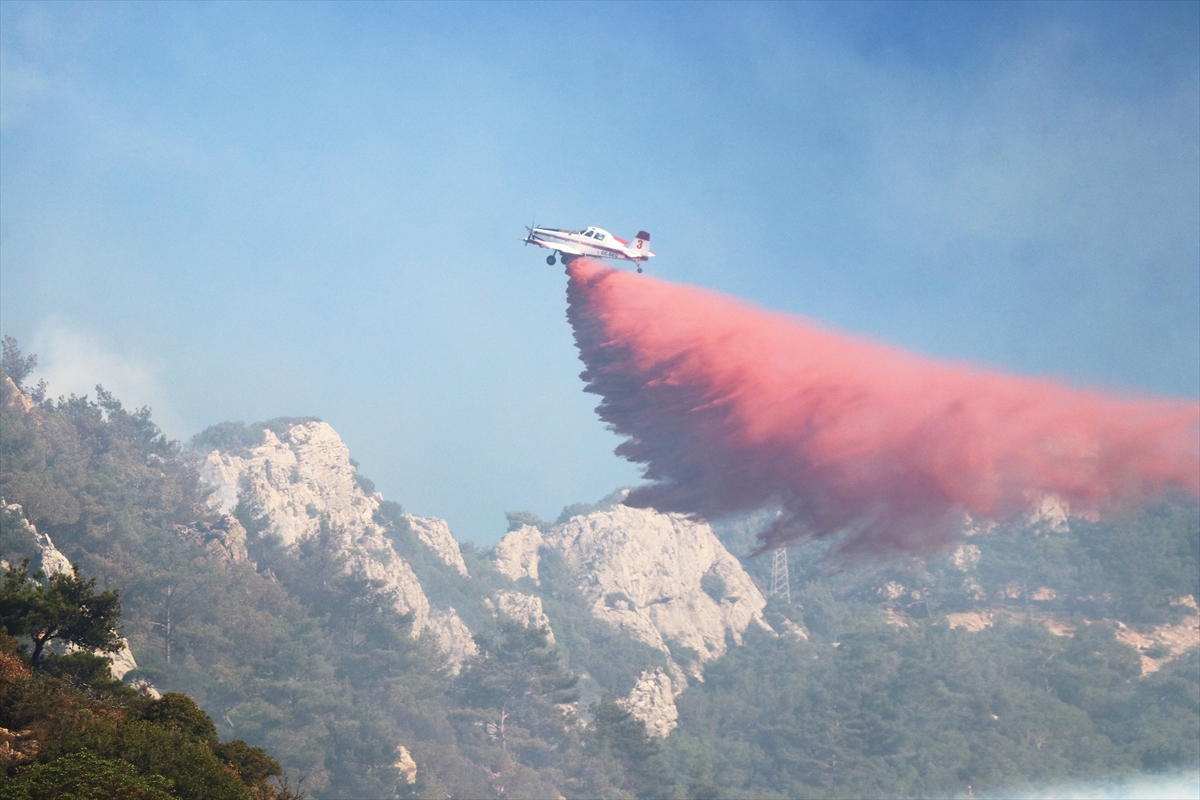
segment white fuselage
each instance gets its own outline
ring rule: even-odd
[[[632,243],[615,236],[602,229],[591,227],[577,231],[540,228],[531,228],[524,242],[538,245],[564,255],[564,263],[570,257],[581,256],[642,262],[655,255],[649,248],[648,243],[639,239]]]

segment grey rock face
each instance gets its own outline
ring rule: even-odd
[[[214,490],[209,500],[211,510],[230,515],[243,495],[251,501],[256,512],[267,520],[265,534],[279,537],[285,545],[291,546],[318,533],[323,519],[333,527],[345,529],[356,538],[379,529],[372,517],[380,505],[375,498],[367,496],[358,485],[346,446],[331,426],[322,422],[309,422],[296,425],[278,435],[268,429],[263,444],[251,449],[245,457],[214,451],[207,456],[201,468],[201,479]]]
[[[25,518],[23,507],[19,504],[12,504],[4,503],[5,510],[19,517],[19,526],[24,528],[27,533],[33,537],[39,550],[40,567],[48,577],[58,574],[71,571],[71,565],[69,559],[56,548],[48,535],[37,531],[36,527]],[[39,564],[35,563],[32,568],[39,568]]]
[[[726,551],[709,526],[677,515],[619,506],[571,519],[546,535],[546,544],[558,550],[575,575],[584,594],[592,603],[592,614],[651,646],[671,654],[671,646],[694,649],[701,663],[718,657],[727,651],[727,637],[740,645],[744,631],[752,624],[767,627],[761,616],[766,600],[737,560]]]
[[[539,549],[546,542],[542,532],[536,527],[525,525],[519,529],[506,534],[494,548],[494,563],[500,573],[515,581],[525,577],[531,578],[536,584],[539,580],[538,571]]]
[[[724,654],[730,643],[740,643],[749,625],[767,627],[761,616],[766,601],[736,559],[726,551],[709,526],[675,515],[614,505],[574,517],[546,532],[528,525],[506,535],[493,551],[497,571],[513,580],[528,579],[538,584],[541,548],[555,549],[598,619],[669,656],[667,668],[645,672],[623,705],[645,722],[652,733],[665,736],[676,724],[675,698],[686,687],[688,678],[703,680],[703,664]],[[211,489],[211,510],[227,515],[243,502],[263,525],[262,535],[276,537],[289,548],[316,537],[344,563],[348,573],[368,580],[403,613],[412,613],[414,636],[428,629],[455,669],[477,652],[468,629],[454,609],[433,607],[408,563],[398,555],[375,516],[382,496],[366,494],[359,485],[345,445],[331,427],[322,422],[304,422],[277,434],[267,430],[263,443],[240,454],[213,452],[205,458],[200,477]],[[464,578],[470,577],[458,545],[445,521],[406,514],[406,520],[418,539]],[[551,627],[538,596],[502,589],[488,602],[494,613],[529,625]],[[237,545],[237,532],[231,524],[227,532],[207,539],[215,557],[233,561],[244,557]]]
[[[243,501],[264,524],[262,535],[277,537],[288,548],[319,535],[325,537],[324,548],[344,560],[346,573],[367,580],[401,613],[412,613],[414,637],[429,627],[453,664],[459,664],[464,653],[475,651],[466,628],[453,608],[433,609],[410,565],[396,553],[382,526],[374,521],[381,495],[368,496],[360,486],[346,446],[331,426],[323,422],[305,422],[293,426],[279,434],[265,430],[264,442],[242,455],[213,451],[206,456],[200,471],[202,482],[213,490],[209,500],[211,510],[228,515]],[[417,535],[444,559],[460,554],[444,521],[419,519],[425,535]]]
[[[486,601],[498,617],[503,617],[519,623],[529,628],[545,628],[548,633],[548,643],[555,644],[555,637],[548,618],[544,611],[541,598],[535,596],[513,591],[502,590],[497,592],[493,601]]]
[[[415,782],[418,772],[418,767],[407,747],[401,745],[396,748],[396,760],[393,767],[399,771],[410,785]]]
[[[464,578],[469,576],[459,545],[446,522],[437,518],[426,518],[409,514],[404,516],[420,541],[431,549],[449,566],[454,567]]]
[[[630,694],[617,702],[634,716],[644,722],[648,735],[666,738],[677,725],[678,713],[674,698],[682,691],[676,689],[678,681],[674,681],[662,668],[657,669],[644,672]]]
[[[191,526],[177,526],[176,531],[180,538],[190,543],[203,545],[208,552],[209,559],[223,566],[246,563],[250,560],[247,549],[247,532],[237,518],[231,515],[224,515],[214,523],[202,523]]]
[[[470,630],[452,607],[444,610],[432,608],[430,614],[428,626],[438,644],[438,649],[447,657],[451,674],[456,675],[461,671],[462,664],[479,652]]]
[[[645,673],[629,697],[621,702],[653,732],[664,736],[674,727],[677,716],[673,699],[686,688],[688,676],[703,680],[703,664],[726,653],[729,641],[740,644],[745,631],[751,624],[770,630],[761,616],[767,601],[738,562],[719,541],[709,526],[680,516],[618,505],[575,517],[545,533],[528,525],[505,536],[493,551],[497,569],[512,579],[528,578],[538,581],[539,550],[545,546],[558,551],[590,605],[592,615],[669,656],[669,668]]]

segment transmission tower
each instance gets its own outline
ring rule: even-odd
[[[771,575],[771,596],[781,596],[784,601],[790,604],[790,581],[789,577],[787,551],[784,545],[773,551],[773,557]]]

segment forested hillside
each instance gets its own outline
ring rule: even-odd
[[[93,398],[32,399],[7,380],[0,382],[0,494],[103,588],[120,589],[125,633],[142,668],[125,677],[191,696],[211,716],[219,735],[262,746],[281,762],[292,785],[317,798],[553,796],[559,791],[578,797],[664,796],[673,792],[670,776],[642,724],[607,699],[593,702],[584,728],[572,692],[576,679],[539,631],[496,624],[478,640],[479,656],[456,675],[429,637],[410,638],[411,621],[368,593],[369,585],[342,574],[336,561],[305,558],[251,535],[252,563],[215,558],[207,544],[221,540],[221,521],[205,510],[194,455],[164,438],[145,409],[130,412],[101,388]],[[0,529],[0,556],[12,563],[41,554],[10,511]],[[489,574],[482,557],[467,545],[462,552],[474,574]],[[320,552],[320,537],[304,546]]]
[[[432,547],[396,502],[378,501],[373,523],[388,541],[387,558],[403,559],[434,607],[453,607],[474,636],[474,653],[457,664],[430,628],[413,638],[414,613],[400,613],[369,574],[348,569],[339,518],[312,513],[316,534],[291,546],[268,534],[266,514],[243,496],[233,517],[216,514],[199,472],[205,450],[239,452],[300,421],[214,425],[192,450],[165,439],[146,410],[130,411],[108,393],[50,400],[42,388],[24,391],[0,380],[0,495],[11,507],[0,522],[0,557],[13,564],[41,554],[24,521],[49,537],[100,591],[119,589],[126,635],[141,668],[124,677],[190,696],[212,721],[204,742],[240,740],[278,760],[291,786],[315,798],[456,797],[697,797],[968,796],[1066,779],[1200,767],[1200,668],[1195,600],[1200,594],[1200,514],[1193,499],[1174,499],[1121,520],[1083,521],[1060,509],[1003,526],[973,522],[961,548],[929,559],[845,564],[823,543],[790,549],[791,603],[771,597],[763,626],[752,625],[701,660],[696,649],[674,640],[657,650],[604,620],[637,618],[633,594],[587,600],[569,550],[555,549],[579,516],[609,513],[617,502],[569,507],[556,523],[512,513],[510,529],[530,538],[536,576],[507,574],[497,553],[460,542],[462,570]],[[673,662],[687,669],[676,726],[665,739],[651,736],[623,698],[640,673],[669,671]],[[757,519],[718,524],[717,533],[765,593],[770,587],[770,555],[752,555]],[[106,685],[71,708],[120,708],[124,720],[147,720],[154,703],[129,689]],[[535,599],[549,626],[508,619],[496,609],[519,594]],[[19,704],[3,698],[4,727],[22,726],[51,708]],[[702,584],[724,610],[737,606],[715,571]],[[104,758],[80,733],[68,750]],[[32,754],[30,763],[48,763],[65,751]],[[9,665],[9,683],[34,679]],[[654,597],[650,613],[668,608],[670,598]],[[356,475],[368,498],[374,488]]]
[[[1200,727],[1199,663],[1195,647],[1150,675],[1143,676],[1139,652],[1115,639],[1111,625],[1081,625],[1074,636],[1056,636],[1040,625],[1011,619],[977,632],[941,624],[888,625],[875,609],[837,601],[825,587],[816,587],[796,597],[820,621],[809,638],[759,636],[706,670],[705,682],[680,698],[680,726],[668,741],[668,754],[677,773],[687,776],[690,796],[787,798],[798,797],[958,796],[1035,788],[1061,782],[1196,767]]]
[[[1122,519],[1101,522],[1075,518],[1053,503],[1028,519],[1004,525],[967,524],[964,545],[934,558],[863,563],[838,560],[835,540],[791,549],[792,604],[773,598],[766,617],[780,630],[786,617],[804,624],[808,638],[760,636],[705,671],[705,682],[680,698],[680,729],[667,743],[676,773],[689,776],[692,795],[778,797],[964,795],[1049,786],[1064,781],[1194,768],[1200,763],[1200,626],[1195,600],[1200,594],[1200,517],[1195,501],[1177,497]],[[762,521],[750,518],[717,526],[733,551],[747,553],[754,545],[747,532]],[[770,557],[747,558],[764,581]]]
[[[187,695],[172,693],[157,698],[111,679],[105,659],[83,651],[31,661],[16,639],[0,631],[0,768],[8,773],[0,785],[2,800],[38,800],[61,797],[91,800],[295,800],[296,795],[277,780],[281,775],[280,765],[266,753],[239,740],[220,743],[211,719]],[[5,621],[12,622],[15,589],[14,570],[7,575],[4,589]]]

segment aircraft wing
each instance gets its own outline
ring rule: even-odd
[[[535,244],[541,247],[573,255],[588,255],[585,251],[568,242],[548,242],[531,235],[525,238],[524,242]]]
[[[588,255],[588,253],[570,243],[563,242],[551,245],[549,244],[542,245],[558,251],[574,255]]]

